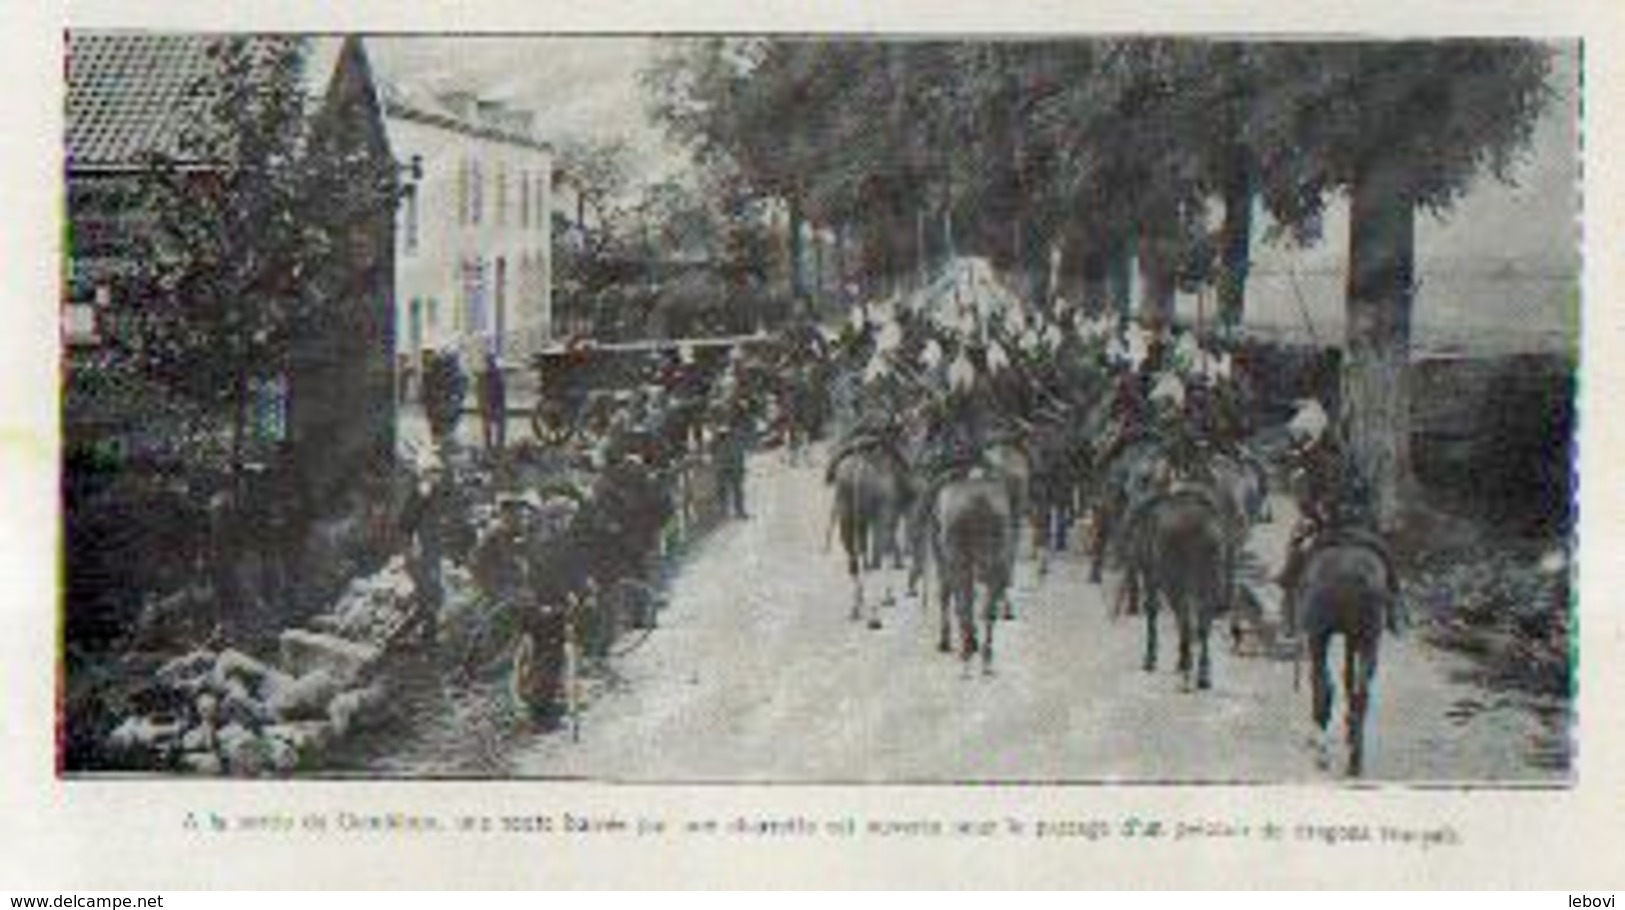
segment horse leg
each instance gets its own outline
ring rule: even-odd
[[[1346,721],[1348,752],[1347,774],[1352,777],[1363,776],[1363,730],[1369,706],[1370,693],[1378,658],[1379,636],[1374,632],[1369,632],[1360,638],[1358,647],[1352,638],[1346,642],[1345,683],[1349,705]]]
[[[968,674],[969,662],[979,649],[976,626],[974,581],[969,572],[961,571],[955,581],[955,611],[961,634],[961,658]]]
[[[1182,688],[1188,691],[1191,685],[1192,665],[1192,640],[1193,632],[1192,625],[1191,606],[1182,594],[1177,596],[1170,595],[1172,611],[1175,617],[1179,636],[1177,671],[1181,675]]]
[[[925,517],[923,513],[912,509],[905,514],[903,532],[909,554],[909,568],[907,578],[907,592],[911,597],[918,592],[924,575],[926,554]],[[922,608],[925,602],[922,591]]]
[[[1324,733],[1329,723],[1332,705],[1331,676],[1327,665],[1330,633],[1317,631],[1310,639],[1310,671],[1312,691],[1312,716],[1317,727]]]
[[[1052,537],[1050,525],[1052,517],[1049,507],[1040,507],[1035,510],[1032,522],[1032,530],[1035,553],[1038,561],[1037,574],[1040,579],[1047,577],[1049,570],[1049,553],[1052,541]]]
[[[951,579],[944,577],[939,577],[938,582],[939,586],[938,595],[940,610],[940,633],[938,647],[939,652],[946,654],[951,652],[951,629],[950,612],[952,608],[952,597],[954,586]]]
[[[1144,612],[1146,620],[1146,648],[1143,663],[1143,670],[1150,673],[1156,669],[1158,647],[1156,618],[1157,614],[1157,603],[1154,597],[1148,597]]]
[[[1196,620],[1198,656],[1197,679],[1197,688],[1203,690],[1212,689],[1209,647],[1209,641],[1212,622],[1212,615],[1209,609],[1202,608]]]
[[[1008,583],[1003,586],[997,599],[1003,605],[1003,619],[1012,622],[1015,618],[1012,591],[1015,571],[1019,558],[1020,529],[1021,523],[1019,519],[1014,519],[1009,530],[1008,544],[1003,557],[1003,563],[1010,567],[1011,573]]]
[[[853,596],[849,617],[850,621],[857,621],[860,617],[864,599],[862,576],[863,570],[862,566],[861,537],[855,534],[851,534],[847,542],[849,576],[852,582]]]
[[[890,579],[884,581],[883,595],[880,599],[869,604],[869,613],[867,625],[870,630],[879,630],[882,626],[879,610],[882,605],[889,606],[894,602]]]
[[[904,541],[908,539],[909,530],[905,507],[894,503],[888,514],[886,520],[886,537],[892,558],[894,570],[905,570],[905,548]]]
[[[1093,538],[1090,542],[1091,563],[1089,580],[1096,584],[1101,584],[1105,549],[1109,537],[1111,522],[1109,511],[1101,507],[1096,507]]]
[[[982,671],[984,676],[993,675],[994,628],[998,613],[997,603],[1008,596],[1005,590],[1007,584],[990,580],[987,585],[987,600],[983,613],[984,635],[985,640],[982,655]]]

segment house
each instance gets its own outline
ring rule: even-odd
[[[115,448],[162,444],[166,430],[145,424],[150,416],[133,406],[129,388],[97,395],[90,365],[124,355],[117,319],[138,314],[153,296],[143,248],[155,221],[143,191],[155,155],[169,159],[188,175],[205,175],[222,167],[221,162],[190,160],[182,137],[188,124],[210,116],[215,35],[132,32],[74,32],[68,35],[65,158],[64,336],[68,346],[64,422],[69,449],[112,439]],[[332,308],[334,330],[307,331],[294,345],[286,377],[257,391],[265,399],[258,440],[291,451],[307,501],[319,504],[393,458],[394,240],[392,211],[356,213],[326,226],[345,251],[335,268],[319,277],[324,306]],[[366,53],[359,38],[306,38],[302,84],[311,148],[340,173],[360,163],[390,162],[380,105]]]
[[[552,337],[553,151],[534,136],[534,114],[464,91],[431,94],[413,91],[386,79],[383,94],[386,136],[405,179],[396,235],[395,316],[399,361],[408,372],[425,349],[455,349],[470,367],[487,353],[495,353],[507,365],[522,363]]]

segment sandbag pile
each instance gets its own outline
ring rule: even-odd
[[[314,766],[332,742],[383,717],[388,693],[377,670],[395,632],[402,627],[412,607],[413,585],[399,556],[374,575],[352,581],[330,611],[313,619],[310,627],[283,630],[275,666],[237,650],[201,648],[167,662],[154,675],[152,690],[143,701],[145,709],[126,718],[106,737],[107,750],[132,766],[182,770],[211,775],[257,776],[287,774]]]
[[[311,767],[322,751],[340,736],[377,714],[386,699],[382,683],[363,679],[364,663],[310,661],[297,673],[273,666],[232,648],[218,650],[200,649],[169,661],[156,672],[153,685],[162,697],[146,699],[159,707],[124,719],[106,738],[109,752],[129,760],[130,765],[174,769],[212,775],[258,776],[284,774]]]
[[[407,618],[413,604],[414,585],[406,569],[404,557],[396,555],[377,573],[353,580],[342,593],[331,610],[312,619],[311,626],[317,630],[352,640],[383,646]]]

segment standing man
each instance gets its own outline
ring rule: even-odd
[[[423,643],[432,644],[436,638],[440,614],[444,599],[442,561],[446,548],[448,525],[454,518],[455,504],[443,467],[434,455],[426,458],[401,514],[400,529],[407,542],[407,569],[415,590],[415,609],[402,634],[414,629]]]
[[[748,519],[745,502],[746,457],[751,444],[751,416],[747,404],[739,396],[723,404],[720,431],[713,445],[716,468],[723,501],[724,513],[739,519]]]
[[[505,380],[495,352],[487,351],[484,368],[479,377],[478,391],[484,444],[487,454],[498,455],[504,447],[507,413]]]

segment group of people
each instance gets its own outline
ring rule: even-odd
[[[1027,306],[997,281],[985,263],[968,259],[913,294],[866,305],[835,331],[802,321],[751,347],[652,350],[612,389],[575,378],[555,378],[554,402],[569,433],[546,444],[592,478],[576,496],[571,519],[544,535],[536,531],[537,489],[501,496],[494,520],[460,553],[452,553],[445,527],[470,521],[466,494],[439,460],[430,459],[402,513],[426,633],[443,605],[442,559],[467,557],[502,598],[525,600],[551,640],[562,634],[555,613],[575,596],[646,568],[680,499],[674,467],[695,452],[704,455],[724,517],[748,518],[746,457],[770,437],[782,442],[792,463],[804,456],[807,443],[833,430],[829,477],[853,452],[882,451],[906,467],[921,490],[988,465],[987,452],[1000,445],[1021,447],[1032,459],[1032,510],[1051,509],[1065,518],[1044,524],[1043,546],[1064,547],[1066,530],[1080,510],[1094,506],[1097,543],[1129,533],[1139,504],[1176,484],[1211,484],[1218,458],[1264,470],[1248,443],[1257,429],[1246,364],[1225,340],[1170,326],[1154,330],[1110,315],[1088,314],[1059,300],[1045,309]],[[1383,547],[1361,506],[1368,498],[1323,407],[1309,402],[1289,427],[1294,443],[1285,468],[1298,482],[1301,519],[1281,581],[1290,593],[1304,555],[1328,532],[1367,534],[1374,547]],[[532,442],[505,453],[506,392],[499,367],[490,359],[476,381],[487,453],[520,460]],[[469,389],[451,368],[427,363],[422,388],[432,424]],[[1115,523],[1103,520],[1118,464],[1156,464],[1155,483],[1120,499]]]
[[[832,342],[837,371],[830,392],[838,431],[827,474],[832,480],[847,456],[864,450],[882,450],[910,468],[917,488],[926,489],[987,463],[989,450],[1014,443],[1033,461],[1033,510],[1052,509],[1064,518],[1052,523],[1031,515],[1042,545],[1064,548],[1066,529],[1080,509],[1094,507],[1097,553],[1130,535],[1140,506],[1177,485],[1214,485],[1214,467],[1224,460],[1254,478],[1256,495],[1263,498],[1270,472],[1249,443],[1259,430],[1247,363],[1238,347],[1216,333],[1204,335],[1175,326],[1148,328],[1116,315],[1087,314],[1061,300],[1046,308],[1029,307],[998,283],[984,262],[963,260],[929,287],[858,311]],[[1301,517],[1280,582],[1290,598],[1284,621],[1291,625],[1290,596],[1303,555],[1334,528],[1341,534],[1360,533],[1387,553],[1372,524],[1368,492],[1323,405],[1309,398],[1299,408],[1320,418],[1299,417],[1288,429],[1294,443],[1280,466],[1293,479]]]
[[[480,446],[461,447],[455,441],[456,412],[471,389],[458,363],[438,355],[426,365],[422,392],[433,443],[421,451],[397,516],[416,593],[413,617],[399,634],[408,640],[433,642],[442,628],[448,598],[444,570],[448,560],[468,567],[482,597],[505,615],[520,617],[542,671],[534,678],[555,681],[563,650],[567,622],[589,622],[596,595],[623,579],[648,580],[660,555],[670,523],[698,471],[710,471],[723,516],[748,517],[745,494],[746,456],[757,445],[775,397],[775,350],[766,352],[658,348],[612,359],[584,353],[566,361],[546,390],[570,432],[508,444],[505,381],[494,357],[488,358],[473,383],[483,428]]]

